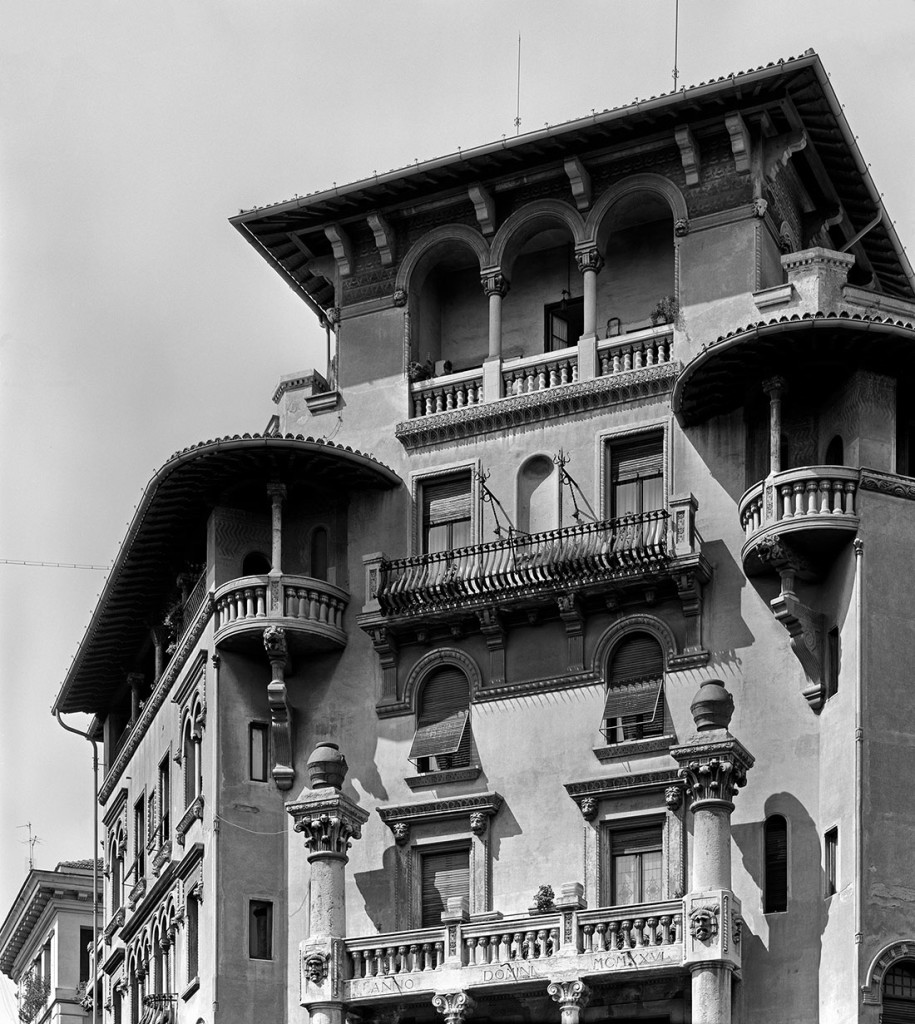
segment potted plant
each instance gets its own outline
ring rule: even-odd
[[[674,296],[669,295],[662,298],[657,304],[655,308],[650,315],[650,319],[653,326],[661,324],[677,324],[680,312],[678,303]]]
[[[549,913],[555,910],[554,901],[554,889],[549,885],[541,885],[534,895],[534,901],[530,909],[531,912],[541,914]]]

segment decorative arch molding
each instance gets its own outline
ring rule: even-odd
[[[592,670],[598,678],[604,679],[604,670],[613,651],[626,635],[636,632],[647,632],[657,639],[664,655],[665,669],[669,668],[677,655],[677,646],[675,637],[669,626],[658,617],[646,614],[636,614],[617,621],[607,628],[600,638],[595,648],[592,663]]]
[[[405,682],[403,696],[403,704],[409,712],[416,713],[417,698],[425,678],[434,670],[446,666],[453,666],[462,671],[468,678],[471,704],[482,685],[482,676],[476,661],[464,652],[455,648],[438,648],[422,656],[411,669]]]
[[[663,176],[655,173],[646,172],[627,177],[616,183],[603,193],[590,212],[585,225],[586,237],[596,240],[604,219],[616,204],[629,195],[639,192],[650,192],[663,198],[670,207],[675,224],[688,221],[688,208],[682,193],[675,183]]]
[[[399,267],[395,282],[395,292],[402,291],[409,293],[414,277],[418,270],[428,266],[432,262],[431,257],[434,250],[450,242],[469,248],[475,256],[481,270],[491,262],[490,247],[480,232],[466,225],[458,224],[448,224],[436,227],[425,234],[409,249]]]
[[[888,970],[898,962],[905,959],[915,960],[915,939],[896,941],[885,946],[873,959],[868,967],[865,983],[862,987],[863,1001],[866,1005],[882,1005],[883,997],[883,981]]]
[[[554,199],[543,199],[528,204],[511,214],[500,227],[493,239],[491,257],[492,265],[500,267],[503,273],[510,278],[513,265],[521,248],[534,235],[548,226],[563,225],[571,232],[573,244],[577,245],[587,240],[588,236],[584,220],[575,208],[562,200]]]

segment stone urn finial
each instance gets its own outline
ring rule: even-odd
[[[690,708],[698,731],[703,732],[715,729],[727,729],[732,717],[734,709],[733,697],[720,680],[712,679],[703,682],[693,699]]]
[[[348,767],[345,757],[340,751],[337,744],[330,742],[321,742],[313,751],[307,763],[306,767],[312,789],[330,788],[338,790],[342,788],[343,782],[348,771]]]

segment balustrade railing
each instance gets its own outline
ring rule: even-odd
[[[502,370],[503,396],[508,397],[545,390],[557,386],[576,382],[578,378],[578,351],[573,348],[558,352],[546,353],[520,359],[504,366]]]
[[[481,369],[473,369],[430,380],[417,382],[411,385],[412,413],[414,418],[476,405],[483,401],[483,375]]]
[[[599,376],[605,376],[670,362],[672,358],[673,335],[669,326],[659,332],[638,338],[623,336],[618,336],[598,342],[598,356]]]
[[[774,474],[748,490],[741,499],[739,507],[740,520],[748,539],[762,529],[777,523],[813,523],[814,517],[823,517],[823,524],[827,526],[830,520],[837,524],[855,517],[859,470],[847,467],[816,466],[789,470]]]
[[[488,543],[392,561],[381,560],[377,598],[383,613],[404,613],[428,604],[454,602],[494,594],[504,595],[516,591],[544,591],[559,586],[580,585],[655,568],[668,557],[667,532],[668,511],[659,510],[534,534],[512,533],[509,537]]]
[[[348,600],[346,592],[328,583],[307,577],[284,575],[280,581],[280,603],[275,609],[271,606],[270,589],[271,581],[269,576],[250,576],[231,581],[218,589],[215,596],[217,632],[239,622],[286,618],[342,630],[343,616]]]
[[[392,977],[400,974],[435,970],[442,966],[444,959],[445,940],[442,928],[431,928],[356,939],[346,939],[346,946],[350,961],[351,977],[356,980],[377,977]]]
[[[600,952],[631,949],[641,947],[673,944],[682,940],[682,906],[680,901],[609,908],[603,908],[579,913],[579,925],[583,952]]]
[[[463,966],[497,964],[517,960],[538,960],[553,956],[560,950],[560,919],[558,914],[540,916],[536,918],[504,919],[484,925],[463,925],[462,930],[463,949],[462,960]]]

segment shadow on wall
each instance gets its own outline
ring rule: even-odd
[[[714,417],[706,422],[690,426],[683,436],[686,443],[692,445],[698,459],[707,469],[715,481],[734,501],[734,520],[737,524],[737,513],[736,504],[747,488],[747,459],[743,410],[739,409],[730,415]]]
[[[397,869],[393,840],[385,849],[382,858],[382,866],[378,869],[355,873],[353,877],[364,903],[365,911],[379,933],[392,932],[396,926],[394,915],[394,881]]]
[[[724,664],[738,661],[736,650],[751,647],[756,638],[744,621],[741,611],[741,592],[748,584],[742,568],[736,561],[723,540],[703,541],[702,551],[713,567],[713,574],[706,600],[707,607],[715,607],[715,615],[707,617],[707,643],[716,660]]]
[[[787,823],[787,910],[764,914],[768,936],[754,934],[745,926],[743,944],[743,1002],[763,1020],[769,1011],[776,1016],[789,1004],[795,1020],[817,1020],[819,1011],[819,987],[821,943],[831,905],[823,900],[825,882],[819,832],[804,805],[792,793],[775,793],[766,800],[763,820],[732,826],[732,836],[741,854],[743,864],[760,894],[760,903],[755,908],[744,903],[744,917],[752,916],[758,920],[764,912],[765,885],[764,822],[773,815],[782,815]],[[765,988],[754,984],[754,979],[766,978]]]

